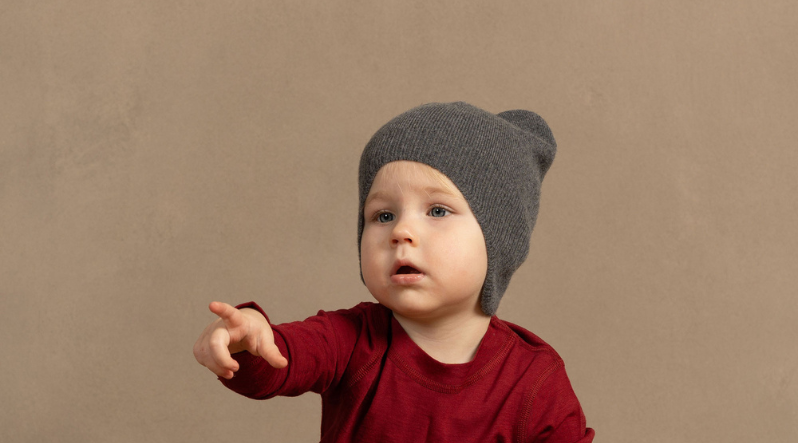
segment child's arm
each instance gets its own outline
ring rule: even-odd
[[[555,369],[550,375],[546,375],[536,387],[537,391],[528,401],[530,402],[525,409],[528,414],[532,411],[538,411],[529,416],[530,430],[529,441],[536,441],[578,443],[592,443],[595,433],[593,429],[587,427],[584,413],[573,390],[561,360],[551,369]]]
[[[239,364],[230,355],[245,350],[256,356],[260,356],[275,368],[287,367],[288,361],[280,352],[275,344],[272,330],[267,320],[258,311],[251,309],[237,309],[227,303],[213,302],[208,306],[210,310],[219,317],[204,329],[194,346],[194,355],[197,361],[218,376],[230,380],[239,368]]]

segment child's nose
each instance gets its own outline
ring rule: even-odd
[[[394,226],[391,238],[391,244],[395,246],[402,244],[410,244],[414,245],[417,244],[417,239],[412,228],[410,224],[406,222],[401,221]]]

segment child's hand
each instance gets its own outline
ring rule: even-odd
[[[228,304],[219,302],[213,302],[208,306],[212,312],[220,317],[206,327],[196,342],[193,350],[196,360],[218,376],[230,379],[239,368],[239,364],[231,357],[232,353],[240,352],[245,350],[256,356],[262,357],[272,366],[276,368],[286,367],[288,363],[287,359],[283,357],[275,344],[272,330],[268,322],[258,311],[251,309],[245,309],[239,310]]]

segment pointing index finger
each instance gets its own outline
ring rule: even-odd
[[[240,324],[242,319],[240,311],[227,303],[213,301],[209,306],[210,311],[218,316],[229,326],[236,326]]]

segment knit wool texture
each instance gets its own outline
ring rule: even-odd
[[[403,160],[423,163],[446,175],[457,187],[466,199],[481,228],[485,239],[488,259],[487,275],[481,291],[481,309],[488,316],[494,315],[512,276],[528,255],[530,238],[538,214],[541,183],[555,156],[556,144],[552,132],[544,120],[532,111],[514,110],[493,114],[463,102],[451,103],[430,103],[412,109],[394,118],[376,132],[362,152],[359,169],[359,204],[358,247],[359,251],[364,225],[364,205],[377,172],[387,163]]]

